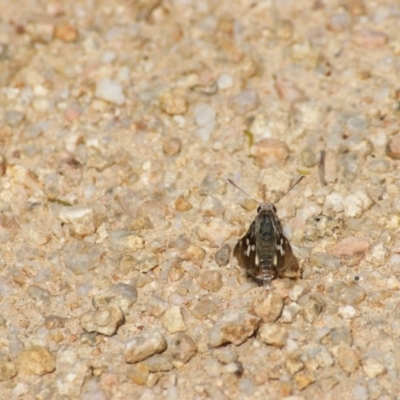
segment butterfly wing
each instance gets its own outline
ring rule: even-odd
[[[262,279],[261,269],[259,265],[256,265],[256,256],[257,252],[256,239],[256,221],[253,221],[247,233],[239,240],[234,249],[233,254],[237,260],[240,267],[244,269],[250,275],[257,279]]]
[[[298,261],[294,254],[290,243],[281,230],[280,234],[277,238],[277,244],[276,244],[278,260],[277,265],[277,273],[280,278],[296,278],[300,277],[300,269]]]

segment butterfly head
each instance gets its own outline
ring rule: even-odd
[[[257,208],[257,212],[258,214],[265,211],[266,212],[271,212],[276,213],[276,207],[271,203],[261,203]]]

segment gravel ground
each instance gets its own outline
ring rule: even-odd
[[[400,397],[400,284],[399,115],[400,103],[400,5],[397,1],[330,0],[236,1],[150,0],[88,1],[1,0],[0,50],[0,397],[32,399],[209,399],[395,399]],[[278,214],[302,267],[302,280],[276,279],[267,291],[249,278],[232,257],[232,248],[256,216],[256,203],[225,182],[228,177],[258,200],[276,201],[301,174],[307,177],[277,204]]]

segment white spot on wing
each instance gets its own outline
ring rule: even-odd
[[[247,248],[246,255],[249,257],[250,256],[251,246],[248,246]]]
[[[258,266],[259,264],[259,258],[257,254],[256,253],[255,261],[255,265]]]
[[[273,260],[273,265],[276,266],[277,266],[277,257],[275,253]]]

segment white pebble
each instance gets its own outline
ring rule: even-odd
[[[88,206],[66,206],[61,208],[59,215],[60,220],[66,223],[70,223],[76,220],[82,219],[83,218],[88,215],[93,214],[93,208]]]
[[[95,95],[98,98],[115,104],[120,105],[124,104],[126,99],[124,93],[123,95],[122,86],[117,82],[107,78],[104,78],[97,82],[96,88]]]
[[[116,54],[114,52],[110,51],[105,51],[102,56],[102,62],[105,63],[111,63],[116,58]]]
[[[219,76],[217,82],[218,88],[221,90],[223,90],[231,88],[233,85],[233,78],[231,75],[227,74],[224,73]]]
[[[336,192],[330,193],[332,194],[327,195],[325,200],[324,207],[324,211],[328,211],[331,210],[335,212],[339,212],[343,211],[344,206],[343,205],[343,197],[340,193]]]
[[[215,125],[216,112],[215,111],[211,106],[205,104],[201,104],[196,107],[194,111],[196,124],[201,127],[204,127],[209,129],[210,130],[214,129]]]
[[[130,71],[129,67],[125,66],[122,66],[118,72],[117,77],[120,82],[128,82],[130,77]]]
[[[343,306],[339,308],[339,315],[344,318],[347,319],[351,319],[359,315],[360,314],[358,310],[353,307],[349,305],[345,306]]]

